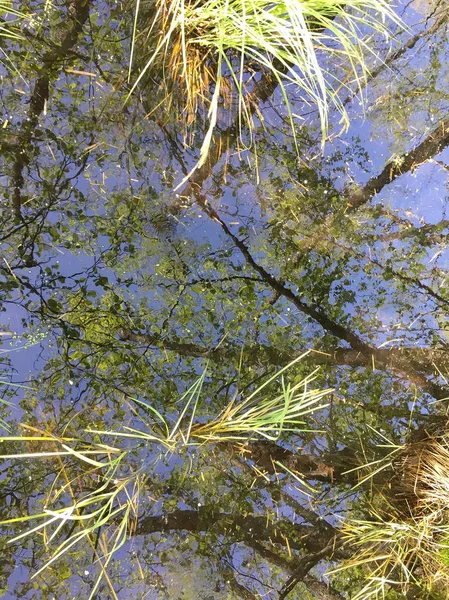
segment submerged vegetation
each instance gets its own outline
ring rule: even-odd
[[[449,463],[448,240],[449,52],[446,5],[440,0],[415,0],[395,6],[383,0],[191,1],[53,1],[3,4],[1,31],[2,70],[0,148],[1,179],[0,334],[0,527],[0,588],[5,599],[180,600],[369,600],[442,600],[449,596]]]

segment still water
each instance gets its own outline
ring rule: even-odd
[[[5,523],[1,539],[0,586],[5,598],[191,599],[280,598],[291,577],[298,577],[288,598],[345,599],[363,587],[362,569],[328,573],[361,550],[342,543],[341,528],[347,519],[371,519],[388,476],[362,486],[359,466],[381,459],[426,428],[443,428],[449,395],[448,177],[449,165],[448,41],[445,3],[419,0],[397,9],[409,26],[386,48],[384,39],[369,41],[386,59],[356,94],[356,85],[342,89],[352,125],[342,134],[338,115],[330,115],[330,135],[323,150],[316,109],[306,106],[292,86],[287,89],[295,114],[295,141],[279,88],[255,112],[253,136],[239,134],[234,115],[224,118],[214,136],[209,160],[186,183],[182,181],[198,159],[204,127],[200,124],[184,138],[174,107],[161,106],[150,83],[127,101],[129,87],[124,69],[130,49],[121,5],[104,3],[40,6],[24,40],[3,40],[0,154],[2,191],[0,203],[1,403],[2,435],[28,438],[1,442],[4,455],[26,454],[0,464],[0,517]],[[231,428],[247,409],[266,408],[262,430]],[[294,397],[299,407],[295,419],[270,428],[272,398],[285,412]],[[428,597],[412,583],[409,598]],[[415,574],[418,582],[427,576],[419,564]],[[77,25],[70,24],[71,10],[77,10]],[[240,413],[231,411],[246,400]]]

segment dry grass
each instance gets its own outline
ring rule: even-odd
[[[420,588],[423,599],[430,590],[449,589],[449,567],[446,559],[449,536],[449,439],[444,436],[406,445],[399,451],[398,460],[393,463],[396,472],[387,489],[383,488],[377,500],[380,509],[371,509],[371,518],[367,520],[350,519],[344,524],[342,532],[348,546],[357,549],[357,554],[338,570],[361,569],[367,574],[365,585],[354,595],[354,600],[366,600],[370,598],[384,598],[391,588],[404,595],[411,587]]]

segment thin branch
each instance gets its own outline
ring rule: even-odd
[[[408,51],[414,48],[419,41],[436,33],[440,27],[446,23],[449,17],[448,9],[443,9],[440,13],[440,15],[428,29],[424,29],[408,39],[406,43],[394,52],[378,65],[375,69],[371,70],[368,76],[363,80],[359,82],[359,87],[365,87],[368,83],[374,79],[384,70],[388,68]],[[343,103],[345,106],[357,96],[359,89],[345,99]]]
[[[251,547],[263,558],[284,571],[293,575],[297,570],[300,565],[298,559],[291,559],[274,552],[258,541],[256,539],[247,544]],[[313,592],[315,600],[343,600],[343,596],[329,585],[308,574],[303,580],[303,582],[309,590]]]
[[[310,570],[324,558],[332,558],[336,550],[341,547],[343,542],[338,540],[333,539],[323,548],[314,554],[311,554],[303,557],[299,562],[295,571],[287,581],[279,593],[279,600],[284,600],[288,595],[296,586],[300,582],[304,580]]]
[[[13,208],[16,225],[22,221],[21,209],[23,204],[22,191],[24,180],[23,172],[30,162],[31,158],[29,150],[36,128],[49,96],[50,81],[54,76],[58,62],[68,57],[73,47],[76,43],[89,14],[90,4],[89,0],[74,0],[71,6],[69,21],[69,26],[60,44],[45,53],[42,59],[42,65],[32,93],[29,102],[28,118],[23,122],[21,130],[17,133],[17,140],[12,147],[14,159],[12,167],[13,197]]]
[[[230,566],[224,569],[224,574],[226,578],[227,582],[229,586],[238,596],[244,600],[260,600],[260,596],[258,594],[257,596],[246,587],[237,580],[235,569]]]

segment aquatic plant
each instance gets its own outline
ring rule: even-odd
[[[0,37],[16,38],[20,37],[17,25],[19,21],[25,18],[25,14],[22,12],[14,8],[12,1],[6,0],[0,0]]]
[[[140,71],[132,87],[153,85],[157,71],[164,93],[161,102],[168,113],[170,105],[178,103],[176,113],[182,115],[186,126],[195,122],[200,111],[207,114],[208,125],[202,144],[198,169],[207,158],[215,128],[226,113],[237,116],[237,129],[241,133],[244,125],[250,132],[253,127],[253,114],[259,110],[257,103],[264,97],[263,82],[274,88],[279,85],[294,135],[296,115],[288,99],[298,90],[303,101],[317,108],[321,125],[323,142],[327,135],[330,109],[334,107],[340,114],[344,129],[349,125],[349,118],[339,93],[353,84],[360,89],[369,72],[367,57],[371,55],[378,59],[366,32],[390,36],[389,24],[402,24],[389,3],[384,0],[284,0],[275,3],[265,0],[190,0],[159,0],[155,3],[137,0],[130,65],[130,78],[134,62]],[[261,86],[261,96],[253,91],[257,85]]]
[[[21,532],[9,541],[15,542],[39,533],[50,553],[50,558],[32,577],[37,576],[60,559],[79,543],[88,543],[100,567],[100,572],[88,599],[94,598],[101,583],[104,579],[114,598],[115,593],[107,574],[107,568],[116,553],[136,530],[139,513],[139,505],[146,482],[163,457],[171,453],[183,454],[189,448],[225,442],[244,442],[256,437],[277,440],[283,431],[307,429],[305,420],[310,413],[324,407],[322,400],[331,390],[318,390],[308,388],[315,377],[314,373],[291,386],[283,380],[283,373],[306,354],[268,378],[251,393],[243,398],[238,392],[217,417],[210,419],[196,417],[206,370],[180,399],[181,409],[178,415],[164,416],[149,402],[139,399],[130,399],[135,406],[145,409],[145,417],[140,418],[138,427],[121,426],[115,430],[87,429],[83,436],[61,436],[27,425],[21,425],[27,435],[0,437],[3,448],[8,444],[25,444],[32,451],[4,452],[0,458],[6,460],[30,460],[49,459],[57,462],[56,476],[48,487],[42,511],[31,515],[4,520],[1,524],[11,526],[32,523],[32,527]],[[274,396],[265,389],[281,376],[282,392]],[[144,455],[149,448],[150,459],[136,467],[135,453]],[[101,551],[97,547],[99,531],[103,529]],[[113,439],[112,444],[102,440]]]
[[[449,588],[449,565],[447,560],[449,533],[449,440],[445,434],[416,442],[408,443],[392,452],[384,466],[393,467],[391,476],[383,487],[377,489],[368,519],[347,518],[342,528],[342,537],[349,546],[354,549],[354,556],[333,572],[349,569],[355,570],[363,568],[365,575],[363,587],[354,595],[354,600],[366,600],[370,598],[386,598],[388,593],[396,591],[402,597],[411,588],[420,590],[420,597],[439,597],[438,593]]]

